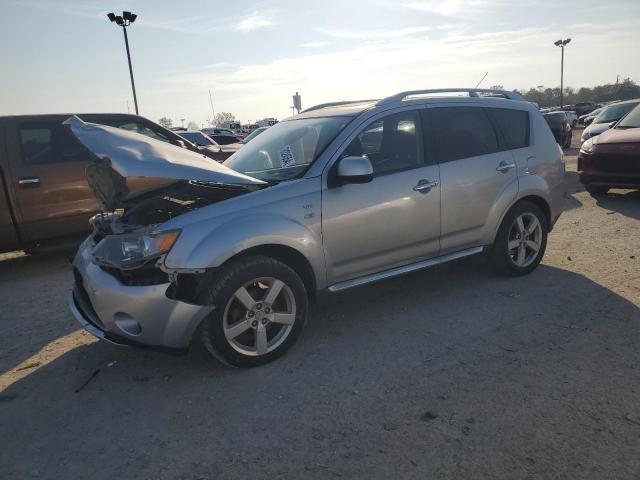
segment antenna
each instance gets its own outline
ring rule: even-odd
[[[476,85],[475,88],[479,88],[478,87],[486,77],[488,74],[488,73],[487,71],[484,75]]]

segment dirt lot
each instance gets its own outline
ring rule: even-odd
[[[543,265],[527,278],[509,279],[493,276],[476,258],[340,294],[331,303],[317,307],[302,339],[282,360],[255,370],[231,370],[197,352],[181,357],[107,345],[80,331],[65,307],[71,279],[67,253],[35,257],[5,255],[0,262],[0,440],[0,479],[97,479],[334,478],[638,479],[640,474],[640,193],[616,190],[596,201],[578,187],[574,156],[567,157],[572,197],[551,238]]]

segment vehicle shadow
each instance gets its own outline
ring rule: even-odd
[[[640,190],[610,190],[606,195],[597,195],[596,202],[599,207],[617,212],[625,216],[636,219],[640,219]]]
[[[636,405],[640,382],[635,370],[640,360],[640,309],[629,301],[580,274],[544,265],[527,277],[503,278],[489,273],[480,259],[470,259],[339,294],[313,308],[310,321],[298,344],[280,360],[260,368],[245,370],[226,368],[197,350],[183,357],[95,343],[70,350],[8,386],[1,395],[0,421],[4,437],[13,439],[0,451],[0,464],[6,480],[46,472],[50,478],[178,478],[220,477],[317,478],[328,469],[346,477],[390,478],[444,473],[443,477],[511,478],[525,456],[545,468],[579,478],[582,467],[597,477],[638,469],[633,430],[624,430],[602,443],[602,435],[629,405]],[[34,328],[33,341],[40,345],[69,330],[65,319],[54,317],[51,331]],[[52,312],[21,319],[35,327]],[[566,438],[581,438],[581,442],[567,442]],[[550,459],[563,459],[555,466]]]

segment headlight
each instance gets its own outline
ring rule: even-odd
[[[593,138],[588,138],[582,145],[580,150],[586,153],[592,153],[595,149],[595,147],[593,143]]]
[[[169,252],[180,234],[180,230],[171,230],[171,231],[118,235],[111,235],[106,237],[98,243],[93,252],[94,259],[99,263],[111,265],[121,269],[134,268],[147,261]]]

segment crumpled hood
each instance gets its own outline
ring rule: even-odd
[[[113,170],[123,177],[151,177],[181,180],[189,180],[234,185],[264,185],[265,182],[235,171],[204,156],[183,148],[133,132],[114,127],[85,122],[75,115],[63,122],[83,145],[100,159],[108,159]]]

